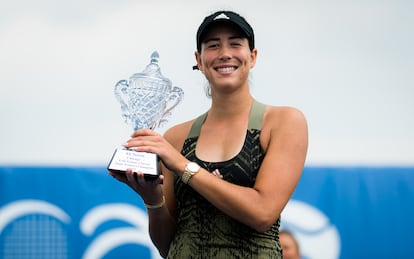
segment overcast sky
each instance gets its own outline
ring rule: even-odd
[[[26,0],[6,1],[0,0],[0,117],[1,121],[0,148],[0,165],[106,165],[116,147],[127,139],[132,130],[121,118],[120,107],[112,93],[116,82],[144,69],[153,50],[159,51],[161,72],[185,92],[184,100],[173,112],[167,125],[156,130],[161,133],[174,124],[195,117],[209,108],[209,101],[204,94],[205,79],[200,72],[190,70],[194,63],[195,33],[203,18],[217,9],[231,9],[246,17],[255,30],[257,47],[259,52],[258,61],[251,75],[251,90],[256,99],[267,104],[295,106],[303,111],[308,120],[310,141],[307,165],[414,165],[414,27],[414,3],[408,0],[312,1],[290,1],[272,0],[253,2],[247,1],[208,1],[153,1],[113,0],[32,1]]]

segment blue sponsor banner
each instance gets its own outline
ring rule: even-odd
[[[286,228],[290,228],[301,242],[302,252],[305,258],[414,258],[414,248],[411,237],[414,232],[414,225],[412,221],[414,214],[414,168],[393,167],[379,168],[375,167],[341,168],[328,168],[306,167],[290,203],[282,214],[282,220]],[[285,213],[290,217],[284,218]]]
[[[152,258],[159,257],[148,236],[148,231],[146,211],[139,197],[132,192],[127,186],[118,182],[108,175],[105,168],[14,168],[0,168],[0,258]]]
[[[145,208],[139,197],[129,188],[110,177],[104,167],[0,167],[0,258],[160,258],[148,235],[147,217]],[[414,231],[411,219],[414,215],[414,168],[336,167],[306,167],[298,186],[291,200],[282,214],[282,227],[293,232],[299,241],[303,258],[414,258],[414,248],[411,244],[411,235]]]

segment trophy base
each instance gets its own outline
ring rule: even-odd
[[[131,169],[135,172],[141,172],[144,174],[144,178],[148,180],[155,179],[159,177],[158,170],[158,158],[156,154],[144,152],[139,152],[124,148],[117,148],[114,153],[108,166],[107,169],[111,171],[115,171],[121,173],[125,173],[127,169]]]

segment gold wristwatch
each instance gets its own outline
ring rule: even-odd
[[[199,172],[200,168],[200,167],[197,163],[193,162],[189,162],[186,166],[184,172],[181,177],[181,180],[187,185],[191,178],[192,177],[197,173]]]

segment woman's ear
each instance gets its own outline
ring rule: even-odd
[[[257,56],[258,53],[256,48],[254,48],[251,52],[251,61],[250,68],[253,68],[254,67],[256,62]]]
[[[201,56],[199,52],[197,51],[195,51],[195,56],[197,64],[198,70],[202,71],[203,73],[203,68],[201,60]]]

